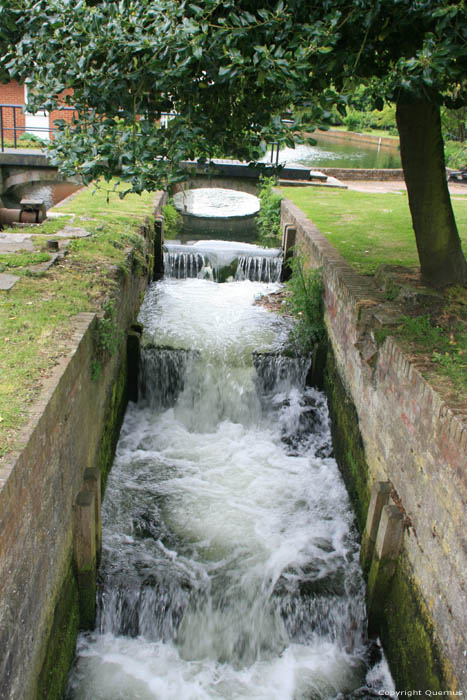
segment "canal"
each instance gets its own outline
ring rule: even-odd
[[[333,457],[325,395],[305,383],[311,359],[290,353],[291,321],[257,303],[262,297],[280,290],[281,251],[265,250],[239,242],[205,241],[192,245],[171,244],[166,247],[166,278],[149,286],[138,318],[144,327],[138,401],[129,403],[103,505],[103,552],[99,575],[98,612],[95,631],[80,634],[66,700],[172,700],[260,698],[264,700],[316,700],[368,697],[394,687],[377,643],[367,640],[364,581],[359,567],[359,541],[348,497]]]

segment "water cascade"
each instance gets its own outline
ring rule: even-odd
[[[220,281],[224,281],[228,279],[267,282],[280,282],[282,266],[282,252],[275,248],[265,248],[252,244],[236,242],[214,241],[203,240],[189,245],[170,243],[164,244],[164,269],[166,277],[181,279],[198,277]]]
[[[67,696],[68,700],[203,700],[212,699],[313,700],[370,696],[392,685],[383,660],[373,658],[365,632],[364,588],[358,561],[358,542],[348,498],[332,454],[325,397],[318,391],[304,386],[310,360],[287,356],[288,321],[255,303],[260,295],[278,290],[278,284],[240,279],[227,285],[187,275],[187,279],[165,279],[150,286],[139,317],[144,329],[139,402],[129,404],[103,506],[104,532],[96,630],[80,636]],[[206,266],[208,246],[197,251]]]
[[[174,195],[174,205],[182,216],[184,236],[193,239],[213,238],[238,240],[255,239],[257,235],[256,216],[260,208],[260,203],[257,196],[240,191],[214,187],[181,191]]]

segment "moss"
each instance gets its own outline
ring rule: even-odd
[[[406,555],[401,555],[398,560],[395,572],[387,588],[378,625],[380,634],[396,685],[398,689],[437,690],[455,690],[456,686],[451,667],[442,654],[436,641],[429,612],[417,589]]]
[[[101,474],[101,481],[102,497],[105,492],[106,483],[112,464],[128,399],[127,378],[127,352],[126,348],[127,344],[125,339],[120,354],[120,368],[118,377],[112,388],[112,393],[105,418],[103,434],[101,439],[97,462],[97,466]]]
[[[79,607],[77,582],[73,574],[71,562],[55,609],[52,628],[48,642],[47,654],[40,673],[37,689],[37,698],[47,700],[59,700],[63,695],[66,686],[69,670],[73,660],[79,625]]]
[[[354,508],[359,528],[362,532],[365,525],[370,496],[370,490],[368,484],[368,468],[366,463],[363,444],[359,428],[358,416],[355,407],[344,386],[338,372],[332,351],[329,347],[327,355],[326,366],[324,374],[324,387],[329,405],[331,420],[331,427],[335,457],[338,463]]]
[[[91,630],[95,627],[96,607],[96,561],[92,566],[77,573],[78,586],[79,592],[79,626],[81,630]]]

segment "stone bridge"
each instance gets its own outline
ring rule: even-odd
[[[208,164],[202,164],[195,161],[187,161],[183,163],[188,173],[188,179],[173,186],[172,190],[173,194],[181,190],[201,188],[223,188],[241,191],[257,195],[260,175],[270,176],[276,173],[272,166],[267,164],[263,167],[250,167],[248,163],[233,160],[217,159]],[[22,151],[17,150],[0,153],[0,198],[11,188],[15,186],[38,182],[55,182],[63,179],[59,173],[58,169],[50,164],[46,154],[38,150]],[[321,173],[315,172],[304,166],[295,165],[290,167],[285,167],[280,170],[279,176],[282,181],[297,181],[305,183],[313,180],[324,182],[328,178]]]
[[[50,165],[46,155],[38,151],[23,152],[18,151],[14,152],[6,152],[0,153],[0,199],[10,189],[15,186],[39,182],[55,182],[63,180],[56,167]]]
[[[253,167],[245,162],[227,159],[216,159],[204,165],[195,161],[185,161],[183,164],[188,173],[188,179],[172,186],[172,195],[183,190],[205,188],[223,188],[258,195],[259,177],[278,175],[281,181],[291,181],[308,182],[312,180],[324,181],[328,178],[320,173],[310,171],[306,166],[296,165],[282,168],[279,172],[269,164],[265,164],[264,167]]]

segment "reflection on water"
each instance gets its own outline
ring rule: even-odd
[[[314,168],[325,167],[348,168],[377,169],[401,168],[400,154],[396,151],[383,149],[379,150],[376,146],[350,144],[333,141],[322,140],[318,138],[317,146],[298,145],[294,148],[283,148],[279,154],[279,163],[284,164],[298,163]],[[270,159],[265,157],[265,161]]]

